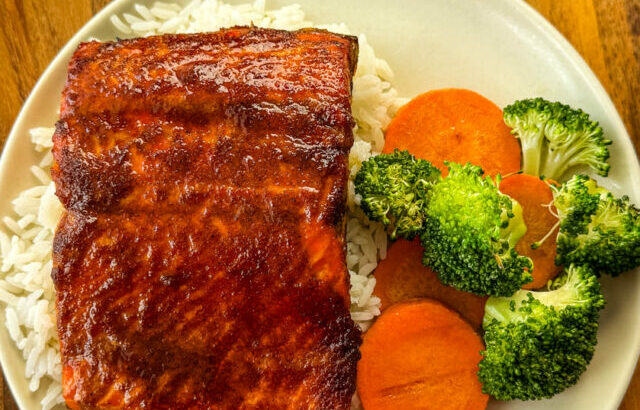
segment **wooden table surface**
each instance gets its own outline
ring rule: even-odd
[[[624,121],[636,148],[636,152],[640,152],[640,0],[526,0],[556,26],[582,55],[610,94]],[[75,32],[109,1],[105,0],[0,0],[0,62],[0,144],[3,144],[22,105],[36,81],[58,51]],[[640,410],[640,366],[637,366],[635,374],[620,409],[627,410]],[[17,408],[8,389],[0,376],[0,410]]]

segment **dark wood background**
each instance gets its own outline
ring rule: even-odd
[[[525,0],[545,16],[570,41],[591,67],[611,96],[624,121],[634,143],[636,152],[640,152],[640,0]],[[3,145],[15,118],[34,84],[54,56],[73,34],[109,1],[105,0],[0,0],[0,108],[0,145]],[[625,410],[640,410],[640,366],[637,366],[635,374],[620,409]],[[0,409],[17,409],[9,390],[0,376]]]

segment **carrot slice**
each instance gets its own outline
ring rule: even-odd
[[[389,153],[396,149],[407,150],[417,157],[430,161],[446,175],[448,171],[444,165],[445,160],[463,163],[469,162],[482,167],[486,174],[490,175],[514,173],[520,170],[521,152],[519,143],[504,123],[501,109],[489,100],[472,91],[463,89],[441,89],[427,92],[416,97],[400,109],[387,128],[383,153]]]
[[[473,410],[486,408],[488,396],[481,391],[481,384],[477,378],[478,364],[481,359],[480,351],[484,348],[482,340],[460,316],[437,301],[423,300],[396,304],[386,309],[364,336],[357,375],[357,389],[364,408],[368,410],[404,409],[460,409]]]
[[[421,263],[423,250],[418,239],[411,241],[399,239],[389,248],[386,259],[382,260],[375,271],[376,285],[373,293],[381,299],[381,309],[385,309],[395,303],[415,298],[431,298],[439,301],[456,311],[476,329],[481,329],[485,303],[487,298],[460,291],[452,287],[442,284],[434,271]]]
[[[533,261],[533,281],[523,286],[524,289],[537,289],[546,285],[549,280],[557,276],[562,268],[555,265],[556,249],[556,233],[550,235],[538,249],[532,249],[531,245],[540,240],[555,226],[559,219],[551,213],[556,209],[545,206],[552,202],[553,194],[548,184],[537,177],[525,174],[516,174],[502,180],[499,187],[500,191],[518,201],[522,207],[524,220],[527,227],[527,232],[520,240],[516,246],[516,251],[522,255],[530,257]]]

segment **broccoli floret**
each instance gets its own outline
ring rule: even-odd
[[[528,174],[559,180],[568,169],[578,165],[588,165],[600,175],[607,176],[610,167],[607,161],[609,157],[609,151],[607,147],[612,142],[604,138],[602,129],[596,121],[592,121],[586,113],[579,109],[575,109],[557,102],[550,102],[541,98],[519,100],[504,109],[503,116],[505,123],[512,128],[512,133],[520,139],[523,155],[523,171]]]
[[[355,178],[355,193],[361,196],[360,205],[369,218],[381,222],[389,227],[391,239],[399,236],[409,240],[415,237],[422,229],[424,221],[424,210],[426,206],[427,194],[430,188],[440,177],[440,171],[428,161],[417,159],[406,151],[395,150],[392,154],[382,154],[371,158],[363,163]]]
[[[483,386],[483,391],[500,400],[519,399],[523,400],[548,398],[575,384],[591,360],[597,340],[598,316],[605,303],[595,274],[588,267],[571,265],[565,270],[564,274],[549,284],[545,291],[531,291],[521,290],[510,297],[490,297],[486,304],[484,322],[486,350],[481,353],[483,357],[479,365],[479,378]]]
[[[532,263],[530,258],[519,255],[514,248],[518,240],[525,234],[526,230],[520,205],[510,197],[499,192],[497,185],[490,177],[483,177],[482,168],[469,164],[463,166],[455,163],[446,163],[449,168],[449,175],[433,186],[429,194],[429,202],[426,212],[425,231],[420,237],[425,250],[422,262],[436,271],[442,282],[461,290],[481,295],[507,296],[512,294],[524,284],[532,281],[531,271]]]
[[[598,274],[609,274],[616,276],[640,265],[640,214],[637,208],[630,204],[628,197],[616,198],[607,190],[598,186],[595,181],[584,175],[577,175],[559,187],[554,187],[554,205],[557,210],[560,223],[560,227],[557,237],[557,252],[556,265],[566,265],[571,263],[588,265]]]

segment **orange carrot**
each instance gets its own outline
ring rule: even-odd
[[[561,267],[555,265],[556,249],[556,232],[549,236],[540,247],[534,250],[531,245],[540,240],[555,226],[559,219],[551,213],[555,213],[555,207],[550,209],[546,206],[552,202],[553,194],[548,184],[537,177],[525,174],[517,174],[508,177],[501,181],[499,188],[501,192],[515,199],[522,206],[524,220],[527,227],[527,232],[520,240],[516,246],[516,251],[522,255],[530,257],[533,261],[533,281],[522,287],[526,289],[537,289],[543,287],[549,280],[555,278],[561,270]]]
[[[518,140],[510,133],[510,129],[504,124],[501,109],[491,101],[472,91],[463,89],[442,89],[428,92],[416,97],[400,109],[389,125],[386,134],[383,152],[389,153],[396,149],[407,150],[417,157],[431,161],[445,176],[448,172],[444,164],[445,160],[463,163],[470,162],[483,168],[486,174],[490,175],[514,173],[520,170],[521,152]]]
[[[438,302],[431,300],[421,300],[396,304],[384,311],[364,337],[357,375],[357,389],[364,408],[368,410],[407,409],[460,409],[473,410],[486,408],[488,396],[483,394],[476,374],[481,357],[480,352],[484,347],[481,339],[461,317]]]
[[[415,298],[430,298],[438,300],[456,311],[476,329],[481,329],[485,303],[487,298],[460,291],[452,287],[442,284],[434,271],[421,263],[423,251],[422,247],[417,239],[412,242],[400,239],[389,248],[386,259],[382,260],[375,271],[376,285],[373,293],[381,299],[381,308],[385,309],[395,303]]]

